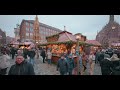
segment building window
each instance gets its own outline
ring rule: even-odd
[[[26,33],[26,36],[29,36],[29,33]]]
[[[30,31],[33,32],[33,28],[31,26]]]
[[[42,34],[42,31],[40,31],[40,34]]]
[[[29,28],[27,26],[26,29],[27,33],[29,30]]]
[[[33,28],[33,24],[30,23],[30,27]]]
[[[33,36],[33,33],[30,33],[30,36]]]
[[[30,23],[26,22],[26,26],[29,26],[29,24]]]

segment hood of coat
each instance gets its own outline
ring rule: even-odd
[[[119,61],[120,60],[117,55],[118,54],[113,54],[112,58],[111,56],[111,61]]]

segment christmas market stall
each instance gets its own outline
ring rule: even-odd
[[[34,43],[30,42],[20,42],[22,43],[18,42],[13,42],[9,44],[9,47],[13,47],[21,49],[26,48],[28,49],[29,48],[35,47]]]
[[[89,47],[91,49],[89,50],[95,52],[99,49],[101,49],[101,45],[98,41],[94,40],[86,40],[85,42],[92,45]],[[89,53],[90,53],[90,52],[89,51]]]
[[[8,45],[9,47],[13,47],[18,48],[19,46],[19,42],[13,41],[9,44]]]
[[[35,47],[35,44],[32,42],[24,42],[19,44],[19,48],[23,49],[26,48],[26,49]]]
[[[116,49],[120,49],[120,43],[112,43],[111,46],[112,48]]]
[[[61,54],[64,53],[68,54],[71,53],[75,54],[76,47],[76,43],[77,41],[75,35],[72,35],[72,33],[66,31],[62,31],[64,32],[58,33],[58,34],[47,37],[46,36],[47,42],[47,43],[40,46],[46,46],[46,49],[51,49],[52,53],[52,62],[55,62],[56,63],[60,57]],[[80,40],[79,43],[80,47],[79,48],[79,52],[82,52],[83,50],[83,45],[85,45],[85,42]]]

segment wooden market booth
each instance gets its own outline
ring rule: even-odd
[[[90,51],[93,51],[95,53],[97,50],[102,48],[101,44],[97,41],[95,40],[86,40],[85,42],[89,44],[91,44],[90,49]]]
[[[76,36],[71,33],[67,31],[65,31],[58,33],[58,34],[47,37],[46,36],[47,42],[46,44],[42,44],[41,46],[46,46],[46,51],[48,48],[51,49],[52,53],[52,62],[55,62],[56,63],[60,57],[61,54],[64,53],[69,53],[67,54],[71,53],[75,54],[76,44],[77,43]],[[88,44],[84,42],[86,41],[81,41],[84,39],[82,38],[81,37],[82,40],[79,41],[80,49],[79,47],[79,52],[83,52],[84,48],[85,44],[86,45]]]
[[[14,47],[19,49],[28,48],[26,49],[33,47],[35,47],[34,43],[30,42],[24,42],[18,43],[20,42],[13,42],[15,43],[11,43],[10,42],[9,47]]]
[[[112,43],[111,46],[112,48],[116,49],[120,49],[120,43]]]

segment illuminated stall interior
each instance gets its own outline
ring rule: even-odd
[[[87,40],[86,43],[91,44],[92,44],[91,49],[91,51],[95,52],[102,47],[101,46],[101,45],[98,41],[94,40]]]
[[[76,45],[76,35],[72,35],[72,33],[65,31],[62,32],[56,35],[50,36],[46,38],[48,42],[47,45],[47,49],[50,48],[48,49],[52,49],[51,50],[53,54],[53,55],[60,56],[61,53],[66,53],[70,52],[71,53],[75,53]],[[84,51],[83,50],[83,46],[81,44],[80,46],[80,52]],[[86,40],[82,38],[84,38],[85,37],[81,38],[82,39],[82,44],[83,43],[85,42],[83,40]]]

